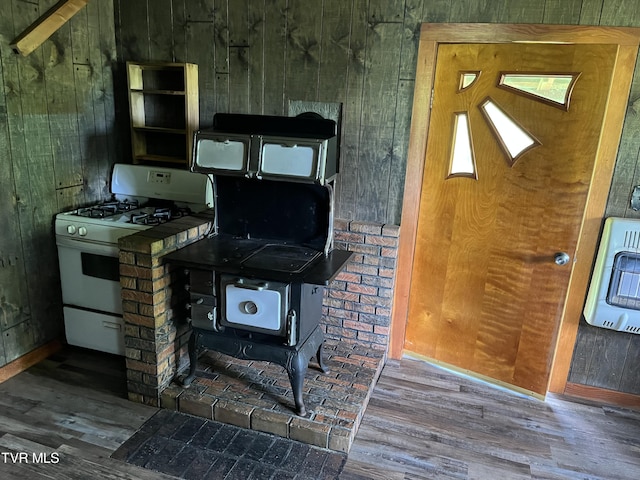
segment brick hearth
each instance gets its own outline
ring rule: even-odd
[[[305,399],[309,412],[305,418],[295,416],[289,382],[285,369],[267,362],[243,361],[214,352],[204,352],[198,363],[198,377],[189,389],[182,389],[174,380],[188,366],[187,343],[190,332],[183,307],[186,302],[182,269],[163,263],[162,256],[204,238],[211,228],[214,212],[208,211],[161,225],[120,239],[120,268],[125,328],[125,341],[129,400],[172,409],[235,425],[280,435],[338,451],[348,451],[386,357],[397,252],[399,227],[336,219],[334,223],[336,247],[354,251],[354,256],[346,268],[326,290],[321,324],[327,338],[325,352],[330,373],[326,375],[315,369],[312,360],[305,381]]]
[[[330,371],[325,375],[311,361],[304,383],[304,399],[308,414],[304,418],[294,414],[294,402],[288,377],[284,368],[268,362],[239,360],[216,352],[206,351],[198,361],[197,379],[187,390],[175,383],[163,391],[161,402],[162,407],[234,425],[277,435],[335,451],[348,452],[364,414],[368,401],[384,364],[384,352],[359,342],[349,343],[328,339],[325,344],[325,359]]]

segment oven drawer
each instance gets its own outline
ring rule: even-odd
[[[63,309],[65,329],[65,335],[68,343],[72,345],[109,353],[120,355],[125,355],[124,338],[124,322],[122,317],[99,313],[65,306]]]

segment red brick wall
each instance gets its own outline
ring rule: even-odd
[[[180,269],[164,264],[160,257],[203,238],[211,228],[214,213],[206,212],[176,220],[120,239],[120,272],[122,292],[123,314],[125,325],[125,353],[127,370],[128,394],[130,400],[159,407],[161,393],[188,359],[186,345],[190,331],[184,320],[176,321],[180,316],[174,314],[184,300],[179,297],[185,281],[180,278]]]
[[[327,289],[323,323],[327,337],[353,342],[364,342],[377,349],[386,349],[388,343],[397,253],[399,230],[399,226],[368,223],[356,221],[334,220],[334,232],[335,247],[355,252],[346,268]]]
[[[163,256],[203,238],[211,228],[214,213],[206,212],[180,219],[120,239],[120,269],[125,329],[125,346],[129,399],[150,405],[159,406],[162,392],[188,361],[187,344],[190,331],[179,309],[186,301],[182,269],[165,264],[162,260]],[[335,247],[355,252],[353,258],[326,291],[322,324],[327,337],[347,342],[359,342],[379,350],[385,350],[388,342],[399,227],[341,220],[335,220]]]

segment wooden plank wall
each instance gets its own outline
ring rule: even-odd
[[[0,99],[0,150],[2,154],[0,179],[0,367],[62,334],[62,319],[60,287],[53,223],[55,213],[102,198],[108,191],[106,179],[114,157],[114,108],[112,64],[116,57],[113,13],[113,2],[109,0],[93,1],[26,58],[15,54],[8,45],[14,38],[49,9],[58,0],[1,0],[0,5],[0,77],[2,84]]]
[[[460,22],[586,24],[609,26],[640,26],[640,11],[635,0],[516,0],[489,2],[480,0],[184,0],[116,0],[118,60],[190,61],[199,64],[201,127],[209,127],[214,112],[256,113],[286,115],[289,101],[343,103],[341,174],[336,191],[338,218],[393,224],[400,224],[404,178],[415,74],[419,27],[422,22]],[[591,327],[582,322],[569,381],[632,393],[640,393],[640,337]],[[640,183],[640,73],[635,78],[607,214],[638,218],[640,214],[627,208],[632,187]]]
[[[640,336],[591,327],[583,320],[579,328],[569,378],[569,382],[623,392],[640,394]],[[640,212],[630,209],[630,198],[634,187],[640,184],[640,56],[637,62],[633,81],[612,183],[609,195],[605,217],[640,218]],[[587,22],[609,26],[640,26],[640,9],[634,0],[616,1],[597,1],[593,0],[583,5],[583,14]]]
[[[467,0],[94,0],[29,57],[16,56],[8,47],[10,41],[54,4],[56,0],[0,0],[0,74],[3,89],[0,98],[0,147],[5,154],[0,175],[0,268],[0,366],[62,332],[58,271],[52,221],[54,213],[106,196],[109,167],[115,161],[129,162],[128,108],[125,95],[124,60],[190,61],[199,64],[201,125],[207,127],[215,112],[287,113],[289,101],[343,103],[342,172],[337,191],[337,217],[355,220],[399,225],[413,90],[419,25],[423,22],[482,22],[579,24],[640,26],[640,11],[635,0],[513,0],[498,2]],[[581,325],[570,381],[640,394],[638,363],[640,337]],[[627,206],[632,186],[640,184],[640,73],[634,80],[607,215],[640,217]]]

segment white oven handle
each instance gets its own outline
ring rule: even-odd
[[[83,252],[112,257],[118,257],[119,253],[119,248],[114,245],[81,240],[83,241],[71,239],[67,237],[57,237],[56,242],[57,246],[64,247]]]

